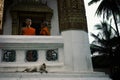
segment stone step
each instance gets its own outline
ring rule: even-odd
[[[109,76],[101,72],[87,72],[75,73],[71,72],[67,73],[69,72],[54,73],[41,73],[43,74],[36,72],[31,73],[25,72],[26,73],[21,72],[23,73],[0,73],[0,80],[112,80],[108,77]]]

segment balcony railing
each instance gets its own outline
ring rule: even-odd
[[[63,40],[62,36],[22,36],[18,35],[20,36],[16,36],[10,35],[12,36],[9,35],[5,35],[7,36],[0,36],[0,48],[3,49],[3,48],[6,49],[14,49],[12,48],[17,49],[49,49],[63,47]]]

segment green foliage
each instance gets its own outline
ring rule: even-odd
[[[113,42],[112,40],[114,40],[112,39],[116,37],[116,30],[110,25],[106,22],[101,22],[101,24],[99,24],[95,25],[96,29],[101,31],[96,35],[92,33],[91,32],[91,36],[93,36],[95,40],[93,41],[90,47],[91,47],[91,49],[92,53],[96,52],[105,53],[107,54],[109,51],[108,50],[114,47]]]
[[[90,34],[96,39],[91,43],[90,48],[91,48],[91,52],[93,55],[96,51],[97,52],[101,55],[100,56],[94,57],[92,59],[95,67],[96,65],[97,67],[99,66],[103,68],[103,67],[107,67],[110,68],[110,76],[111,78],[112,76],[113,80],[118,80],[114,78],[118,77],[116,78],[119,78],[120,74],[119,76],[115,74],[119,74],[120,72],[120,61],[119,63],[120,59],[120,37],[117,36],[117,33],[115,29],[110,25],[106,22],[101,22],[101,24],[94,25],[97,27],[95,28],[101,31],[96,35],[92,33]]]

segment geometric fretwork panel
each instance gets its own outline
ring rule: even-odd
[[[2,61],[5,62],[15,62],[16,58],[16,54],[15,50],[3,50]]]
[[[37,50],[28,50],[26,53],[26,61],[30,62],[34,62],[38,60],[38,55]]]
[[[46,53],[46,60],[50,61],[54,61],[58,60],[58,49],[54,50],[47,50]]]

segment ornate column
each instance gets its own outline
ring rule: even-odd
[[[2,22],[3,14],[3,10],[4,0],[0,0],[0,34],[2,34]]]
[[[83,0],[60,0],[58,1],[59,9],[59,13],[60,17],[59,15],[60,20],[59,18],[60,22],[60,29],[61,31],[68,30],[82,30],[87,31],[87,26],[85,12],[84,4]]]
[[[63,37],[64,39],[64,45],[65,61],[65,65],[67,68],[65,69],[73,70],[75,72],[88,72],[93,71],[91,60],[90,53],[90,49],[88,41],[87,26],[85,11],[84,4],[83,0],[58,0],[59,12],[60,29]]]

